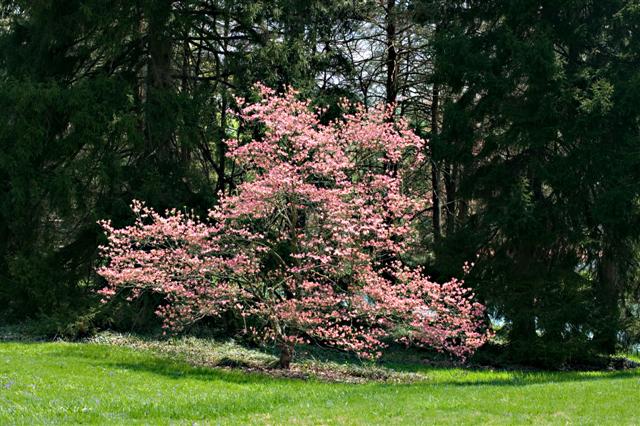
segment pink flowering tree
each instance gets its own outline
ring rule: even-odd
[[[488,336],[482,322],[484,307],[473,301],[473,295],[457,279],[440,285],[429,280],[420,269],[408,267],[402,260],[415,241],[414,215],[425,209],[425,196],[407,186],[407,175],[423,161],[424,142],[411,131],[405,121],[393,120],[389,109],[382,107],[368,111],[356,106],[355,112],[328,124],[321,124],[318,111],[314,111],[291,90],[281,96],[260,85],[261,101],[243,106],[239,119],[260,128],[261,136],[248,141],[228,140],[229,156],[246,176],[231,195],[224,195],[205,221],[176,210],[161,215],[137,201],[132,206],[138,217],[132,226],[115,230],[107,221],[102,224],[108,235],[108,243],[103,249],[108,263],[97,271],[106,279],[105,300],[127,287],[134,298],[146,290],[163,294],[166,301],[157,311],[168,329],[178,329],[205,316],[215,316],[230,310],[245,319],[245,331],[254,337],[274,341],[280,350],[280,366],[288,369],[296,344],[312,340],[353,352],[364,358],[375,358],[391,339],[433,348],[464,358],[485,342]]]

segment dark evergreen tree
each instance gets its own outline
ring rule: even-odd
[[[436,34],[436,82],[450,89],[452,95],[445,107],[442,134],[434,141],[446,162],[453,165],[448,171],[447,208],[453,212],[447,219],[447,235],[439,259],[447,263],[447,253],[466,252],[465,258],[479,257],[472,278],[497,315],[507,320],[512,354],[523,361],[555,363],[597,351],[613,352],[616,338],[621,287],[624,283],[625,259],[631,258],[627,243],[637,238],[638,198],[638,158],[632,154],[640,147],[638,113],[627,102],[638,102],[635,84],[638,74],[631,64],[637,60],[637,6],[628,0],[556,2],[533,0],[505,1],[418,1],[424,22],[445,22],[446,29]],[[460,264],[464,258],[449,258],[449,263]]]
[[[4,113],[0,121],[0,176],[2,184],[0,199],[0,304],[5,314],[17,317],[58,314],[63,317],[74,306],[79,309],[93,289],[92,268],[100,235],[95,222],[106,217],[122,224],[130,219],[128,205],[132,198],[143,199],[158,209],[186,206],[202,213],[215,202],[215,193],[228,189],[237,176],[226,165],[224,141],[235,124],[227,120],[227,109],[233,106],[233,95],[248,96],[256,79],[277,86],[292,84],[312,94],[318,71],[333,66],[328,54],[316,50],[322,37],[328,38],[339,9],[333,2],[243,1],[217,0],[197,1],[115,0],[27,1],[2,1],[0,28],[0,104]]]

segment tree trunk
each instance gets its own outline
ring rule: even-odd
[[[397,98],[398,84],[398,58],[396,46],[396,28],[395,5],[396,0],[387,0],[386,17],[386,73],[386,103],[389,104],[395,103]]]
[[[456,193],[458,166],[455,164],[450,163],[445,165],[444,179],[444,183],[446,194],[446,206],[445,210],[446,214],[446,223],[447,235],[452,235],[455,231],[455,221],[457,212],[456,199]]]
[[[596,298],[598,302],[599,315],[601,322],[594,337],[595,343],[600,350],[606,353],[615,353],[617,341],[617,334],[619,327],[619,301],[621,278],[621,269],[619,261],[619,255],[616,255],[616,251],[612,246],[613,243],[605,243],[605,247],[599,265],[598,281],[596,287]]]
[[[217,58],[216,65],[217,73],[224,75],[220,91],[221,100],[220,107],[220,125],[218,138],[215,142],[216,146],[218,166],[217,171],[217,181],[216,192],[220,193],[224,193],[227,186],[226,170],[227,138],[226,130],[227,122],[227,110],[229,106],[228,100],[229,98],[227,84],[228,84],[227,71],[227,62],[225,58],[224,64]],[[227,39],[230,33],[230,19],[228,14],[225,14],[223,32],[224,39],[223,44],[223,51],[227,54],[229,48]]]
[[[532,297],[525,296],[521,302],[519,311],[511,316],[512,326],[509,335],[509,344],[517,358],[525,360],[530,360],[527,353],[527,348],[533,348],[533,344],[537,338],[534,310],[533,305],[534,301]]]
[[[165,0],[158,0],[146,8],[147,32],[148,45],[146,117],[146,133],[147,151],[160,163],[166,163],[173,160],[171,145],[173,133],[173,124],[175,111],[172,111],[172,106],[168,101],[168,94],[172,89],[171,56],[173,44],[169,30],[169,24],[172,11],[171,1]]]
[[[278,367],[284,369],[289,369],[294,355],[294,346],[287,342],[283,342],[279,344],[280,354],[278,363]]]
[[[441,222],[440,182],[440,169],[439,162],[433,158],[433,150],[432,148],[431,163],[432,202],[432,219],[434,238],[437,242],[442,235]],[[434,83],[431,108],[431,129],[432,143],[437,137],[439,130],[438,128],[439,90],[438,86]]]
[[[536,329],[536,308],[537,278],[531,274],[532,268],[531,261],[536,252],[525,244],[516,248],[513,268],[507,279],[513,279],[511,300],[509,304],[509,311],[508,316],[511,320],[511,328],[509,334],[509,347],[514,360],[526,363],[537,362],[537,357],[540,355],[537,350],[538,335]]]

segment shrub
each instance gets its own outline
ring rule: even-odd
[[[312,339],[371,358],[379,356],[385,339],[392,335],[397,340],[431,347],[465,358],[484,342],[488,334],[481,330],[484,307],[472,300],[473,295],[457,279],[440,285],[429,280],[420,269],[408,267],[401,259],[415,241],[414,217],[426,208],[424,195],[407,188],[405,177],[422,162],[423,141],[410,131],[405,121],[393,121],[391,111],[381,107],[368,112],[357,106],[354,112],[326,125],[320,124],[319,111],[311,111],[308,102],[298,100],[293,89],[281,96],[260,85],[261,102],[245,105],[239,119],[262,125],[263,135],[247,141],[229,140],[229,156],[247,177],[231,195],[224,195],[205,221],[175,209],[162,216],[139,201],[132,204],[138,220],[131,226],[116,230],[107,222],[102,223],[110,241],[103,249],[109,263],[98,271],[109,283],[101,292],[107,299],[123,288],[133,288],[133,298],[147,290],[163,294],[167,301],[157,310],[167,329],[177,329],[206,316],[216,316],[231,310],[247,320],[245,330],[253,336],[274,341],[281,350],[280,365],[288,368],[296,344]]]

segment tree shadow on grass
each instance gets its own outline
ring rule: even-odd
[[[449,386],[527,386],[531,385],[570,382],[586,382],[604,380],[640,379],[640,368],[621,370],[598,370],[592,371],[584,370],[560,371],[526,368],[498,368],[473,365],[449,365],[441,360],[434,362],[430,361],[424,362],[411,357],[409,361],[401,360],[396,356],[394,356],[384,362],[385,367],[397,371],[418,373],[434,378],[433,384]]]
[[[544,372],[540,373],[518,372],[510,372],[509,377],[497,378],[475,378],[466,380],[462,377],[458,380],[447,380],[439,381],[438,384],[448,386],[462,387],[475,386],[507,386],[522,387],[532,385],[574,382],[589,382],[605,380],[613,380],[640,379],[640,371],[634,370],[629,371],[620,371],[592,374],[581,372]]]
[[[266,384],[273,381],[274,379],[264,374],[238,369],[228,369],[221,367],[193,367],[186,364],[155,358],[155,359],[139,362],[115,362],[108,365],[111,367],[129,371],[149,373],[160,375],[172,379],[190,379],[202,381],[222,381],[237,384]]]
[[[206,381],[222,381],[240,384],[268,383],[274,379],[266,375],[241,369],[232,369],[215,366],[208,367],[191,365],[184,361],[177,359],[172,359],[162,355],[125,348],[115,348],[104,345],[95,345],[75,344],[54,349],[48,350],[47,355],[85,362],[94,367],[109,368],[156,374],[173,379],[192,379]]]
[[[81,360],[97,367],[120,369],[136,372],[156,374],[171,379],[190,379],[202,381],[221,381],[237,384],[267,384],[283,380],[295,380],[297,377],[278,377],[266,372],[241,368],[231,368],[219,366],[193,366],[182,360],[171,359],[157,354],[122,348],[111,348],[107,346],[98,346],[70,345],[47,352],[52,355],[64,358]],[[425,376],[425,382],[393,384],[399,386],[453,386],[457,387],[478,386],[525,386],[543,384],[608,380],[640,379],[640,369],[609,372],[563,372],[486,370],[421,366],[412,369],[410,365],[389,365],[385,367],[395,371],[418,371]],[[354,366],[367,368],[365,364],[358,362]],[[349,366],[350,360],[342,359]]]

